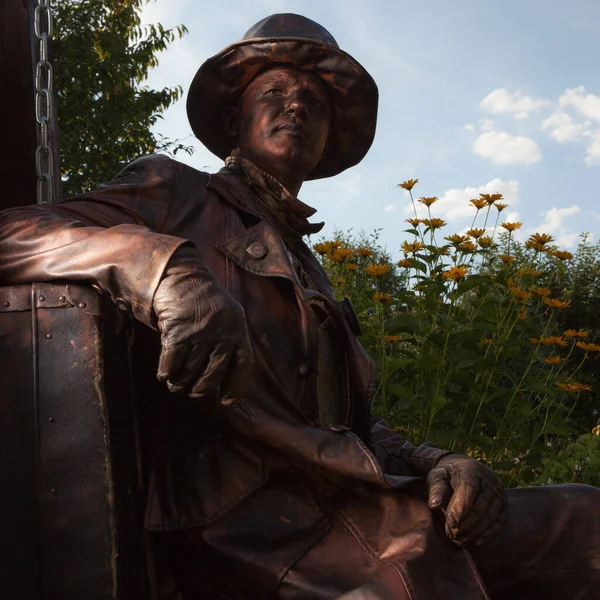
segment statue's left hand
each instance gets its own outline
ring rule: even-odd
[[[467,543],[483,544],[497,535],[501,530],[507,506],[507,498],[505,488],[493,471],[473,458],[459,454],[450,454],[442,457],[427,476],[427,486],[429,494],[429,506],[433,509],[445,509],[446,521],[446,533],[450,539],[461,545]]]

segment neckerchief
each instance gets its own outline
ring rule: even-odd
[[[308,218],[315,214],[316,210],[301,201],[289,192],[281,182],[249,160],[241,156],[239,148],[235,148],[225,160],[225,166],[239,173],[254,191],[262,202],[277,219],[288,226],[301,236],[317,233],[323,228],[325,222],[317,223],[309,223]]]

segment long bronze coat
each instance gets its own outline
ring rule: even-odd
[[[316,373],[311,361],[316,354],[317,332],[312,312],[285,245],[256,196],[236,174],[225,169],[215,176],[200,172],[158,154],[134,161],[113,181],[92,192],[52,206],[34,206],[6,211],[2,216],[0,233],[0,281],[7,284],[60,279],[95,282],[121,306],[147,325],[154,326],[151,303],[163,269],[175,249],[189,240],[199,251],[206,265],[244,308],[255,355],[255,371],[244,399],[219,413],[220,428],[227,432],[188,452],[190,441],[181,439],[179,433],[162,442],[162,453],[154,452],[155,470],[146,525],[156,530],[204,526],[266,482],[268,454],[283,456],[307,469],[313,467],[345,477],[388,487],[409,484],[423,474],[443,452],[429,446],[415,447],[377,422],[375,438],[386,442],[377,448],[380,459],[390,452],[394,466],[380,464],[371,448],[370,396],[373,374],[372,362],[355,338],[358,322],[349,301],[335,302],[328,278],[308,247],[298,238],[292,250],[329,305],[343,332],[348,356],[348,376],[352,378],[345,401],[345,421],[328,429],[317,427],[308,417],[314,412]],[[212,418],[189,400],[166,393],[161,393],[161,402],[198,409],[198,421]],[[180,445],[186,448],[187,473],[176,472],[175,462],[182,457]],[[167,494],[157,494],[156,486],[176,477]],[[146,377],[154,377],[155,364],[149,364]],[[229,473],[227,478],[215,477],[213,471]]]
[[[358,323],[349,301],[335,301],[327,276],[300,237],[283,239],[263,205],[238,175],[226,169],[214,175],[204,174],[161,155],[132,162],[115,180],[87,194],[52,206],[33,206],[6,211],[0,215],[0,284],[61,280],[90,282],[109,295],[123,311],[148,326],[137,328],[136,356],[145,425],[145,450],[150,476],[145,526],[166,539],[196,531],[208,553],[198,559],[191,550],[179,551],[178,564],[189,560],[192,574],[204,563],[207,580],[214,571],[235,572],[236,591],[227,596],[219,582],[218,593],[227,598],[331,598],[354,588],[362,591],[343,597],[481,600],[486,596],[469,555],[455,547],[443,534],[443,517],[434,515],[423,500],[423,476],[445,452],[426,445],[415,447],[369,414],[374,367],[356,338]],[[155,379],[159,342],[152,311],[152,298],[168,260],[179,246],[192,243],[211,271],[243,306],[255,355],[255,369],[243,399],[216,412],[184,396],[173,395]],[[338,325],[346,355],[348,380],[344,422],[325,427],[315,425],[317,328],[304,287],[293,267],[290,252],[300,261]],[[565,527],[555,534],[557,546],[564,544]]]

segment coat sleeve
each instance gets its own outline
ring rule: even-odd
[[[452,453],[451,451],[439,449],[428,443],[416,446],[391,429],[383,419],[373,417],[372,422],[371,437],[373,450],[385,472],[394,475],[409,475],[424,476],[432,469],[441,457]]]
[[[162,274],[171,256],[186,240],[162,233],[172,204],[171,194],[176,187],[177,174],[172,159],[157,155],[136,160],[123,170],[115,179],[91,192],[54,205],[36,205],[10,209],[0,214],[0,285],[20,284],[35,281],[67,280],[94,283],[111,296],[113,300],[122,299],[131,304],[133,316],[148,325],[153,326],[152,300]]]

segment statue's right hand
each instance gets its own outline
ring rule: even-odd
[[[221,401],[225,404],[232,399],[240,397],[251,375],[253,364],[253,355],[243,308],[212,275],[209,270],[186,259],[180,260],[176,258],[170,262],[154,296],[153,307],[158,323],[162,346],[157,375],[158,379],[167,383],[169,390],[176,393],[186,393],[192,398],[201,398],[212,402]]]

